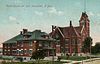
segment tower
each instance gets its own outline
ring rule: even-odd
[[[90,36],[90,21],[87,14],[86,13],[86,0],[84,0],[84,13],[83,11],[80,19],[79,22],[80,27],[84,27],[86,32],[87,37]]]
[[[87,14],[85,13],[87,12],[82,12],[81,19],[80,17],[79,23],[80,27],[84,27],[87,33],[87,36],[90,36],[90,21]]]

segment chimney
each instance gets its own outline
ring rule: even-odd
[[[27,33],[29,31],[27,29],[23,29],[23,34]]]
[[[20,32],[21,36],[23,34],[21,30]]]
[[[54,31],[56,27],[57,26],[52,25],[52,31]]]
[[[72,21],[70,21],[70,28],[72,25]]]

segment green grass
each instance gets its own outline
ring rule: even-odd
[[[6,58],[0,57],[0,59],[7,60],[12,60],[12,58]]]
[[[62,62],[56,61],[53,63],[50,61],[48,62],[42,62],[38,63],[34,62],[36,63],[30,62],[8,62],[4,63],[6,62],[2,63],[3,64],[62,64],[66,62]],[[76,63],[79,64],[81,63]]]
[[[87,59],[90,59],[88,57],[76,56],[71,56],[67,59],[67,57],[66,56],[62,56],[61,58],[67,60],[70,60],[79,61]]]
[[[53,64],[53,62],[51,61],[40,61],[39,63],[35,62],[3,62],[3,64]],[[63,62],[61,62],[55,61],[54,64],[63,64]]]
[[[34,62],[36,63],[30,62],[8,62],[2,64],[62,64],[65,62],[54,61],[56,62],[53,63],[50,61],[46,62],[42,62],[38,63]],[[78,62],[77,64],[79,64]]]
[[[53,63],[51,62],[53,61],[50,61],[40,60],[39,63],[35,61],[33,62],[6,62],[8,63],[4,62],[2,63],[4,64],[62,64],[66,62],[56,61]],[[77,56],[71,56],[67,59],[67,57],[66,56],[62,56],[61,59],[67,60],[79,61],[89,59],[91,57],[87,57]]]
[[[24,62],[4,62],[1,64],[32,64],[34,63]]]

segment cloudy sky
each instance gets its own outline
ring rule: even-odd
[[[36,29],[42,29],[40,30],[44,31],[48,33],[51,32],[51,25],[62,26],[69,26],[69,21],[72,20],[73,22],[73,26],[77,26],[79,23],[79,19],[81,15],[82,12],[84,12],[84,0],[0,0],[0,43],[1,43],[9,39],[18,34],[19,34],[19,33],[23,28],[27,28],[30,31],[32,31]],[[92,39],[93,37],[93,41],[94,43],[96,42],[100,42],[100,37],[99,39],[100,35],[100,0],[86,0],[86,11],[90,19],[91,29],[90,28],[91,34]]]

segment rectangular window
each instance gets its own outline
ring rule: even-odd
[[[5,44],[4,48],[7,48]]]
[[[10,51],[10,49],[7,50]]]
[[[75,39],[72,39],[72,44],[75,45]]]
[[[29,46],[32,46],[32,42],[29,42]]]
[[[12,52],[15,56],[16,53],[16,50],[12,50]]]
[[[69,41],[69,39],[65,39],[65,44],[68,45]]]
[[[66,54],[67,53],[69,52],[69,48],[66,47],[65,50]]]
[[[81,45],[81,40],[79,39],[77,43],[80,47]]]
[[[3,50],[6,51],[8,50]]]
[[[29,52],[30,56],[32,53],[32,49],[30,49]]]
[[[19,44],[16,45],[19,46]]]
[[[6,45],[9,47],[7,48],[10,48],[10,44]]]
[[[23,42],[22,43],[21,41],[20,46],[23,47]]]
[[[25,54],[27,54],[27,50],[25,48],[23,52]]]
[[[5,49],[7,45],[5,44],[3,44],[3,46]]]
[[[22,56],[24,51],[22,50],[21,50],[21,54]]]
[[[77,39],[72,39],[71,42],[72,45],[76,45],[77,43]]]
[[[20,49],[19,52],[20,55],[22,53]]]
[[[5,53],[4,53],[5,55],[7,54]]]
[[[44,46],[45,47],[49,47],[49,43],[46,43],[45,41]]]
[[[19,49],[17,49],[17,53],[19,56]]]

